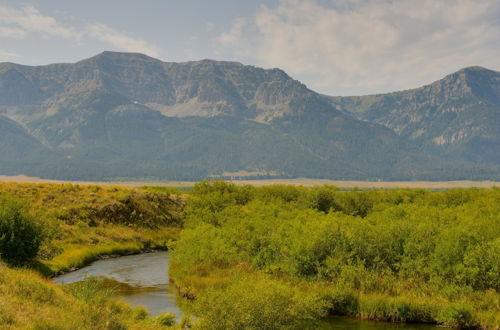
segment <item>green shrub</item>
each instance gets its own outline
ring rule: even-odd
[[[191,319],[191,315],[189,314],[185,314],[182,318],[179,324],[180,328],[183,329],[188,329],[193,327],[193,324]]]
[[[390,297],[383,295],[376,295],[372,296],[363,296],[360,310],[360,314],[365,318],[393,322],[411,322],[436,323],[433,315],[437,310],[435,306],[430,304],[426,301],[421,301],[414,297],[409,298],[404,296],[396,297]]]
[[[111,296],[115,293],[115,288],[111,287],[104,281],[97,278],[90,277],[83,281],[65,285],[63,285],[63,289],[67,292],[74,296],[74,297],[87,303],[91,303],[94,305],[101,305]]]
[[[41,226],[33,217],[28,214],[28,205],[12,198],[1,197],[0,200],[0,254],[1,258],[10,263],[21,264],[35,257],[39,250],[44,237],[44,232]]]
[[[133,309],[133,311],[134,319],[138,320],[142,320],[146,319],[149,315],[148,311],[145,307],[141,306],[138,306]]]
[[[357,295],[352,291],[348,289],[339,287],[334,287],[325,294],[324,298],[329,307],[329,313],[333,315],[345,315],[354,316],[357,314],[359,306],[359,300]]]
[[[156,317],[156,320],[158,324],[165,326],[173,326],[175,323],[175,315],[172,313],[165,313]]]
[[[448,326],[466,328],[478,326],[477,325],[474,320],[471,312],[469,308],[461,304],[453,304],[442,309],[439,313],[437,317],[438,322],[443,325]]]
[[[223,290],[211,290],[199,298],[195,306],[197,315],[200,315],[201,319],[196,325],[201,329],[209,329],[214,330],[221,329],[299,329],[303,327],[304,322],[312,322],[326,313],[326,304],[318,296],[299,290],[279,281],[263,278],[246,278],[234,281],[231,285]]]
[[[492,303],[500,298],[500,228],[499,224],[500,204],[500,189],[460,189],[438,192],[405,189],[391,190],[342,191],[328,186],[309,188],[276,185],[258,188],[241,187],[221,182],[202,182],[196,186],[187,202],[185,228],[175,246],[175,252],[171,257],[170,277],[180,284],[187,294],[204,300],[205,290],[218,290],[221,298],[202,312],[208,320],[217,318],[217,311],[225,310],[235,323],[225,325],[246,327],[247,323],[239,323],[237,315],[255,320],[259,319],[250,306],[241,309],[232,302],[223,307],[224,300],[238,301],[225,296],[233,291],[231,274],[240,272],[265,275],[271,278],[294,284],[317,286],[325,290],[318,292],[332,314],[355,315],[365,318],[401,322],[424,322],[463,326],[479,324],[483,327],[499,323],[496,317],[500,304]],[[461,308],[456,302],[464,303],[469,308]],[[245,297],[246,291],[238,289],[241,296]]]

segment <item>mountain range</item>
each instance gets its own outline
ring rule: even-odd
[[[211,177],[296,177],[373,180],[399,180],[500,179],[500,73],[477,67],[466,68],[424,87],[387,94],[347,97],[324,96],[311,90],[279,69],[264,69],[233,62],[206,60],[181,63],[164,62],[141,54],[105,52],[76,63],[29,66],[0,62],[0,174],[22,174],[58,179],[88,180],[149,179],[195,180]]]

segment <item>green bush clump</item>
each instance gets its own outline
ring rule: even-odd
[[[441,310],[437,316],[438,322],[444,325],[448,326],[464,328],[470,328],[477,327],[477,323],[474,319],[472,314],[470,308],[462,304],[451,304]]]
[[[361,318],[375,320],[393,322],[409,322],[432,323],[438,323],[434,315],[440,312],[440,307],[426,300],[420,300],[413,297],[399,296],[401,297],[392,297],[381,294],[376,294],[372,295],[361,296],[358,314]],[[443,322],[444,326],[450,324]]]
[[[250,306],[266,295],[261,289],[247,295],[244,283],[233,287],[234,274],[257,274],[271,281],[277,281],[293,292],[295,286],[302,285],[321,296],[329,313],[396,322],[421,322],[465,327],[478,325],[490,328],[499,328],[500,296],[500,189],[455,189],[438,192],[406,189],[388,190],[343,191],[330,186],[308,188],[276,185],[258,188],[215,181],[196,184],[188,200],[185,225],[171,258],[170,276],[188,296],[200,298],[195,303],[206,307],[201,322],[218,321],[223,309],[233,313],[235,319],[254,316]],[[204,303],[205,295],[220,297],[211,307]],[[275,322],[287,325],[288,320],[273,315]],[[246,308],[228,308],[240,304]],[[319,308],[315,315],[321,315]]]
[[[175,323],[175,315],[172,313],[165,313],[156,317],[156,322],[161,325],[166,326],[173,326]]]
[[[195,325],[201,329],[221,330],[230,329],[302,329],[305,321],[311,322],[326,314],[326,304],[318,296],[292,288],[278,281],[265,278],[257,278],[250,277],[239,280],[235,280],[230,286],[223,290],[211,290],[198,299],[195,313],[203,318]]]
[[[63,289],[68,293],[78,299],[96,306],[102,305],[107,299],[115,293],[115,288],[107,284],[106,281],[94,277],[90,277],[82,281],[65,285],[63,285]]]
[[[133,311],[134,319],[138,320],[142,320],[146,319],[149,315],[149,313],[147,309],[145,307],[141,306],[138,306],[133,309]]]
[[[12,198],[6,197],[0,197],[0,255],[2,259],[10,263],[19,264],[25,263],[36,256],[39,250],[44,237],[44,232],[41,225],[28,213],[29,205]]]
[[[333,315],[341,315],[356,316],[358,312],[359,306],[359,298],[354,291],[344,287],[336,286],[326,292],[323,298],[328,306],[329,313]]]

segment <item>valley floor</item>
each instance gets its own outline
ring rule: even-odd
[[[354,181],[304,178],[288,179],[271,179],[241,180],[236,178],[233,180],[227,180],[239,185],[250,185],[258,187],[279,184],[302,186],[310,187],[320,185],[333,185],[340,188],[355,188],[368,189],[372,188],[377,189],[409,188],[416,189],[441,189],[464,188],[483,188],[500,187],[500,182],[496,181],[472,181],[468,180],[454,181]],[[13,176],[4,176],[0,175],[0,182],[39,183],[70,183],[82,185],[95,185],[112,186],[117,185],[129,187],[156,186],[186,188],[192,187],[197,183],[190,181],[122,181],[104,182],[51,180],[21,175]]]

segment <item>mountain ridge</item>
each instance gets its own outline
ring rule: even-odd
[[[344,97],[329,97],[330,101],[345,112],[349,112],[356,118],[380,124],[390,128],[400,135],[413,141],[428,150],[435,149],[472,161],[487,162],[498,164],[500,160],[500,134],[498,129],[500,125],[500,72],[477,66],[462,69],[428,85],[413,89],[390,93],[366,96]]]
[[[272,177],[307,177],[349,179],[396,179],[489,178],[499,173],[495,162],[482,165],[449,153],[444,157],[434,150],[414,141],[378,119],[369,120],[349,110],[349,102],[318,94],[280,69],[264,69],[236,62],[205,60],[178,63],[161,61],[138,53],[105,52],[77,62],[42,66],[25,66],[0,62],[0,114],[24,128],[24,132],[36,140],[42,153],[51,153],[51,160],[37,158],[36,151],[28,158],[38,160],[23,167],[25,173],[14,173],[10,166],[0,167],[7,174],[26,174],[59,179],[95,179],[132,178],[187,179],[194,180],[221,175],[226,172],[246,171]]]

